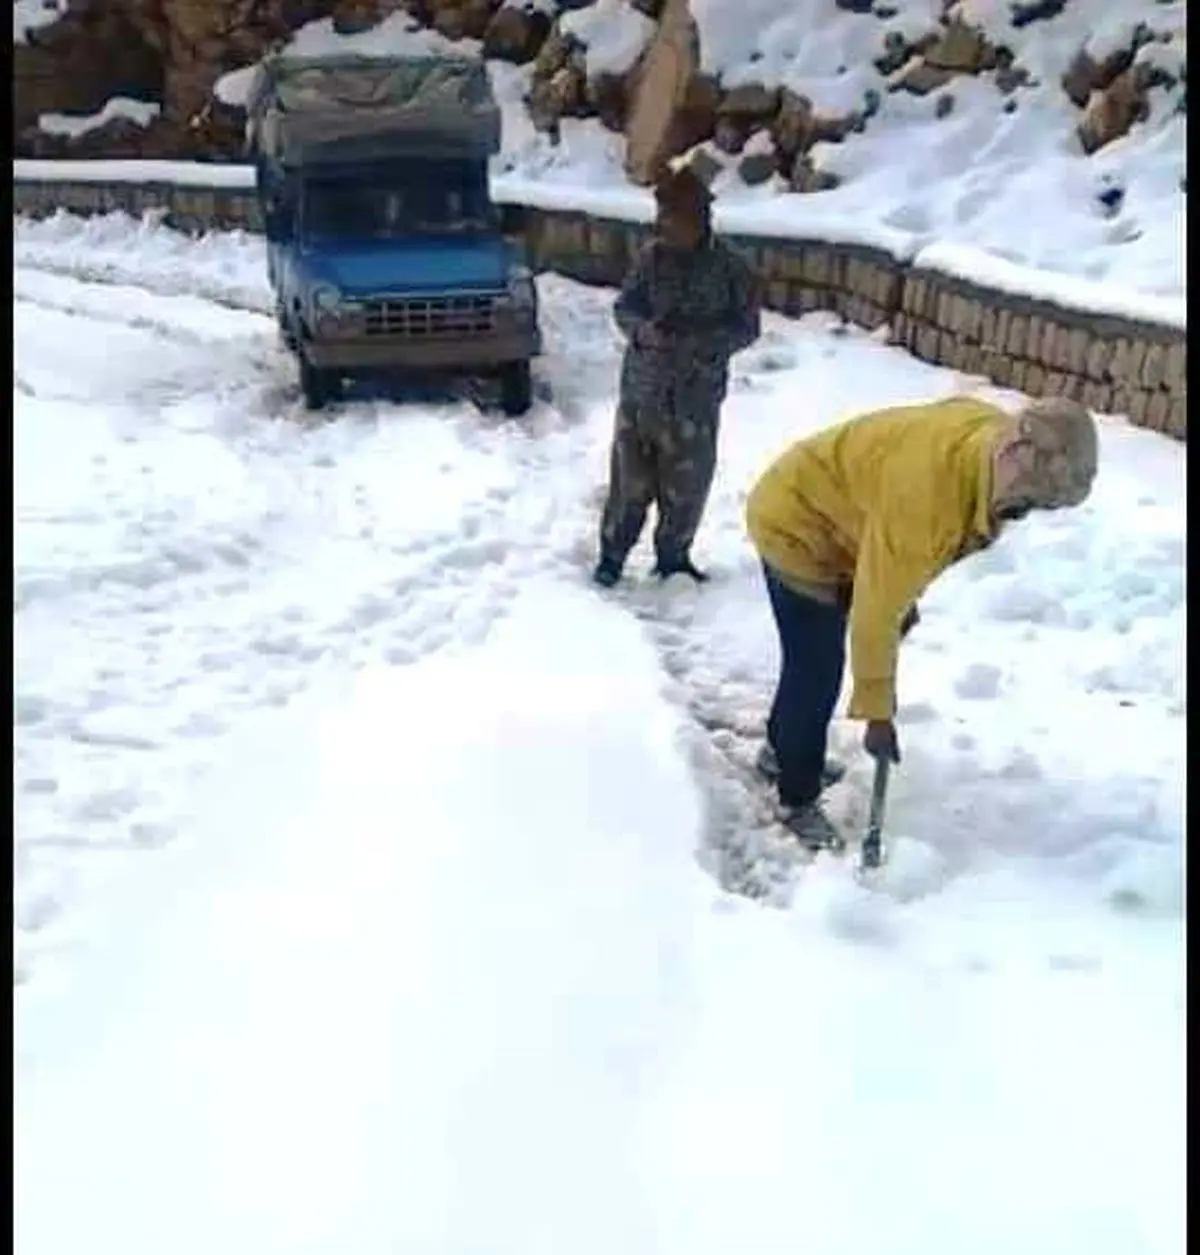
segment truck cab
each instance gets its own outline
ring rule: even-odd
[[[267,240],[268,275],[284,340],[298,358],[302,391],[309,408],[320,408],[337,396],[346,377],[369,374],[490,376],[499,382],[502,407],[508,414],[523,414],[532,403],[531,360],[541,349],[534,279],[504,236],[488,190],[488,158],[499,147],[499,116],[482,63],[454,58],[337,58],[274,58],[262,63],[251,97],[248,129]]]

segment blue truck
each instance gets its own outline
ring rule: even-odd
[[[541,352],[537,295],[532,275],[502,232],[499,212],[489,196],[488,159],[500,148],[500,117],[484,64],[477,59],[432,56],[383,58],[341,54],[321,57],[272,56],[258,66],[248,100],[247,144],[254,160],[268,254],[268,274],[283,340],[298,359],[301,389],[308,408],[320,409],[340,396],[346,379],[371,375],[400,376],[454,375],[495,380],[505,413],[523,415],[532,403],[531,360]]]

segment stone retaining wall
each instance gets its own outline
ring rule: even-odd
[[[891,340],[922,359],[1032,394],[1066,393],[1099,410],[1127,415],[1133,423],[1186,440],[1186,331],[1176,327],[1065,308],[1049,302],[990,289],[941,272],[904,263],[881,249],[816,241],[730,237],[760,274],[766,306],[789,316],[825,309],[869,330],[888,325]],[[257,202],[250,187],[187,186],[169,182],[35,180],[14,178],[14,213],[43,217],[61,208],[77,214],[162,212],[165,222],[182,230],[262,229]],[[644,225],[575,212],[503,205],[506,233],[522,244],[530,265],[591,283],[618,285],[647,229]]]

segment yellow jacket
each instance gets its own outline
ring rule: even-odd
[[[990,515],[993,447],[1009,418],[1001,409],[975,398],[961,396],[935,402],[887,409],[860,416],[794,444],[762,476],[749,495],[746,516],[749,533],[763,561],[789,583],[834,591],[853,586],[849,626],[853,690],[848,715],[863,720],[889,720],[895,712],[895,680],[901,620],[920,594],[951,563],[988,543],[994,534]]]

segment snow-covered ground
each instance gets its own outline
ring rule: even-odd
[[[1183,2],[1072,0],[1054,18],[1021,25],[1016,4],[972,0],[957,7],[1029,72],[1031,82],[1006,98],[990,76],[957,75],[942,89],[921,97],[889,90],[890,80],[875,67],[889,35],[917,36],[935,28],[942,5],[934,0],[890,0],[875,13],[851,13],[829,0],[689,0],[700,32],[701,68],[729,87],[750,83],[789,88],[828,117],[847,117],[873,98],[878,110],[860,133],[812,149],[814,163],[842,179],[841,187],[818,194],[783,194],[779,179],[748,188],[730,160],[715,184],[720,207],[735,212],[740,228],[760,233],[840,238],[848,228],[863,242],[915,250],[933,243],[966,244],[1012,262],[1147,293],[1181,294],[1186,288],[1186,193],[1186,114],[1176,111],[1186,60],[1186,17]],[[558,147],[533,134],[521,135],[520,74],[497,66],[512,138],[500,167],[528,184],[520,199],[557,204],[570,188],[587,202],[635,198],[621,178],[622,141],[595,122],[564,119]],[[1075,53],[1086,47],[1099,61],[1127,42],[1141,21],[1171,38],[1145,46],[1138,55],[1173,73],[1176,85],[1151,91],[1151,117],[1091,157],[1084,156],[1074,133],[1081,116],[1059,84]],[[597,3],[589,12],[601,47],[621,50],[642,33],[640,15],[626,5]],[[1099,198],[1115,187],[1124,194],[1114,213]]]
[[[117,217],[14,224],[17,1249],[22,1255],[173,1255],[679,1253],[1173,1255],[1184,1246],[1184,449],[1164,438],[1108,421],[1095,497],[1080,511],[1028,521],[937,584],[903,656],[900,767],[888,809],[894,861],[873,891],[840,864],[794,860],[748,778],[776,661],[770,617],[740,516],[746,488],[789,439],[861,408],[982,387],[822,319],[768,319],[765,339],[739,358],[724,421],[721,469],[698,549],[716,576],[706,588],[654,586],[641,572],[610,597],[587,585],[618,362],[609,293],[542,279],[548,350],[540,365],[542,400],[526,422],[505,422],[459,402],[361,402],[313,424],[269,318],[260,242],[243,236],[185,237]],[[851,778],[830,795],[834,815],[861,823],[867,774],[853,725],[836,726]]]

